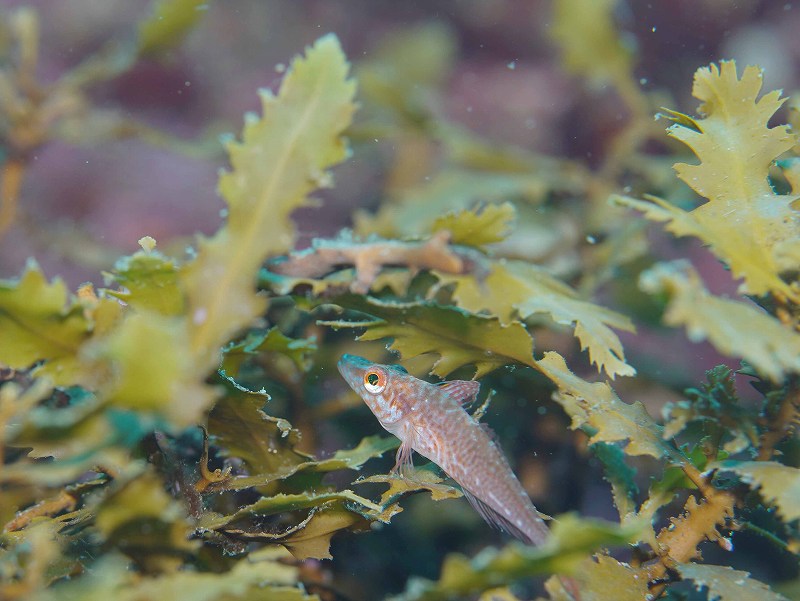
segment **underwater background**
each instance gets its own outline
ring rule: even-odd
[[[0,599],[79,599],[104,596],[191,599],[575,599],[572,581],[583,599],[798,599],[800,356],[800,95],[800,4],[773,0],[636,2],[606,0],[292,1],[0,0],[0,460]],[[477,378],[482,390],[470,412],[488,425],[538,510],[555,518],[550,546],[529,549],[486,524],[442,471],[419,456],[411,479],[390,474],[397,444],[334,368],[344,352],[402,366],[426,381]]]

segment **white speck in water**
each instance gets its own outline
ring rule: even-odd
[[[514,70],[516,67],[516,62],[514,59],[507,64],[507,68],[511,70]]]
[[[651,29],[651,30],[654,34],[657,30],[657,27],[655,26],[654,25]]]
[[[592,245],[597,243],[597,241],[595,237],[591,235],[587,235],[586,238],[587,243],[592,244]]]
[[[187,81],[184,82],[184,86],[186,87],[190,87],[191,86],[191,82],[187,80]]]
[[[466,109],[468,113],[471,113],[473,111],[473,107],[472,106],[468,106]]]
[[[282,63],[278,63],[275,67],[275,71],[279,73],[281,73],[285,72],[286,68],[286,65]]]
[[[201,307],[196,310],[193,316],[193,322],[197,325],[204,323],[207,317],[207,313],[206,309]]]
[[[648,83],[648,79],[643,77],[644,78],[640,78],[639,83],[643,86],[647,84]]]

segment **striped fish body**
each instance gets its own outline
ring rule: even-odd
[[[479,423],[464,409],[463,404],[475,399],[480,384],[473,381],[454,381],[436,385],[417,379],[398,366],[375,364],[354,355],[344,355],[338,363],[339,370],[348,383],[368,405],[386,430],[398,437],[402,443],[398,451],[395,470],[410,464],[413,450],[439,466],[460,485],[466,497],[487,522],[530,544],[541,544],[546,540],[549,531],[516,477],[487,427]]]

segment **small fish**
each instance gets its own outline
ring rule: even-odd
[[[481,384],[475,381],[448,381],[441,385],[435,385],[411,376],[402,366],[374,364],[361,357],[345,354],[338,363],[338,369],[353,390],[361,396],[385,429],[401,440],[393,471],[403,471],[412,465],[412,452],[416,451],[438,465],[460,485],[466,498],[488,523],[529,544],[540,545],[547,539],[549,531],[486,426],[477,422],[463,407],[476,399]]]

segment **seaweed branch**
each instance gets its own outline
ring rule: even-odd
[[[648,573],[651,583],[658,583],[653,588],[654,592],[660,592],[665,586],[662,582],[668,572],[680,563],[684,563],[699,556],[698,546],[706,540],[719,541],[722,537],[716,528],[732,517],[736,500],[733,494],[726,491],[717,490],[704,484],[703,499],[699,504],[693,496],[689,497],[684,507],[684,514],[677,518],[670,518],[671,525],[660,532],[657,537],[657,547],[655,551],[659,560],[648,568]],[[693,469],[682,466],[688,477]],[[703,478],[699,477],[697,481],[703,483]],[[691,474],[696,477],[700,474]]]
[[[800,420],[800,387],[797,378],[793,378],[776,414],[771,417],[766,417],[766,430],[762,436],[758,451],[757,460],[762,461],[769,461],[775,452],[775,446],[792,433]]]
[[[444,229],[431,235],[429,239],[421,242],[411,241],[386,240],[358,242],[346,235],[332,240],[315,240],[312,247],[273,261],[268,264],[269,270],[280,275],[304,278],[320,278],[344,266],[355,266],[355,278],[349,286],[353,293],[366,294],[382,269],[387,266],[404,266],[414,271],[425,269],[436,270],[444,273],[458,275],[469,273],[480,279],[489,273],[486,257],[475,249],[450,245],[451,233]]]

